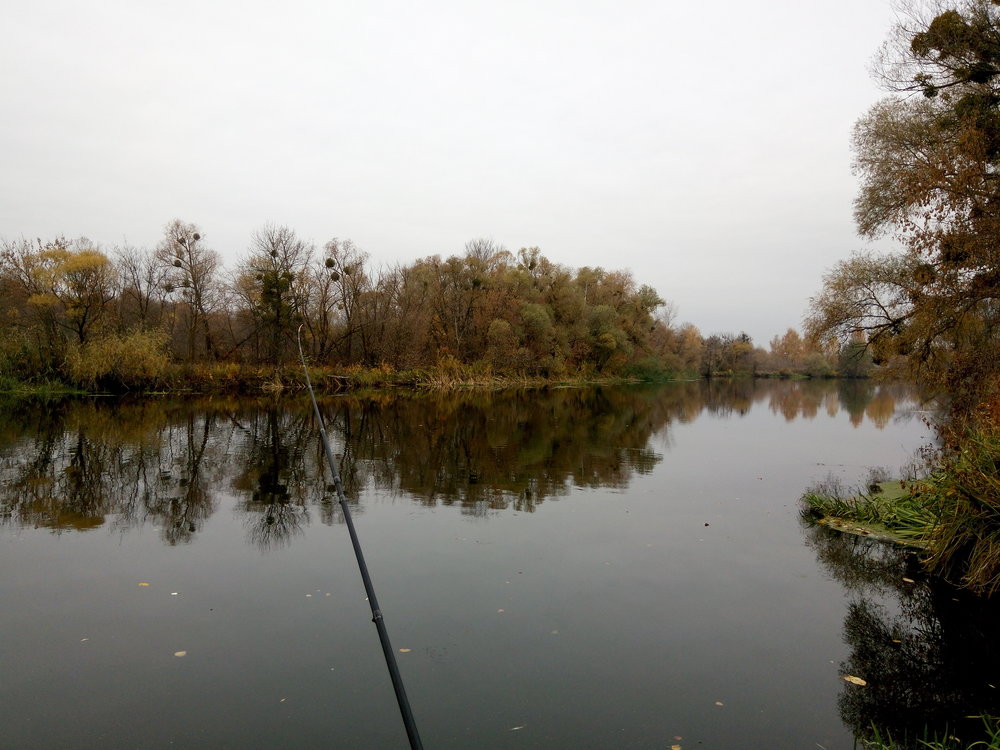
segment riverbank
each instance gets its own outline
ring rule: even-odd
[[[56,380],[21,381],[7,376],[0,376],[0,393],[25,396],[114,395],[134,393],[184,395],[240,395],[257,396],[304,391],[307,385],[301,367],[261,367],[228,363],[214,365],[172,366],[154,378],[114,379],[82,384],[68,383]],[[336,367],[310,365],[309,372],[315,391],[328,394],[376,389],[409,388],[439,390],[472,388],[479,389],[536,388],[561,386],[605,385],[644,382],[695,379],[690,374],[664,375],[654,378],[625,375],[606,376],[590,371],[553,377],[499,374],[486,369],[453,362],[435,368],[396,370],[388,367],[364,368],[358,366]]]
[[[532,388],[626,384],[631,383],[689,381],[706,379],[697,373],[646,368],[637,368],[611,374],[598,372],[591,368],[548,375],[498,372],[481,362],[467,365],[449,357],[433,367],[398,370],[385,365],[379,367],[310,365],[309,370],[314,389],[322,394],[377,389],[410,388],[438,390],[473,388],[478,389]],[[76,381],[52,378],[22,380],[0,373],[0,393],[31,396],[148,394],[245,395],[257,396],[305,390],[305,378],[300,365],[260,366],[236,363],[198,364],[169,364],[152,375],[144,375],[137,371]],[[780,380],[842,379],[836,376],[811,377],[807,375],[763,371],[759,372],[715,374],[710,380]]]
[[[802,497],[802,512],[805,519],[845,532],[884,538],[888,541],[918,548],[928,571],[984,597],[994,596],[1000,587],[1000,432],[987,421],[974,430],[968,430],[944,451],[929,460],[923,476],[900,481],[887,481],[883,476],[873,476],[853,493],[847,493],[835,482],[829,481],[807,491]]]

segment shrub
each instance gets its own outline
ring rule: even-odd
[[[674,373],[666,362],[660,360],[654,357],[647,357],[631,363],[623,369],[623,374],[629,377],[647,381],[652,381],[667,380],[674,377]]]
[[[169,358],[166,351],[166,336],[162,331],[138,330],[127,333],[107,335],[80,345],[69,346],[65,362],[66,374],[72,382],[84,388],[120,391],[153,387],[161,381],[169,365]]]

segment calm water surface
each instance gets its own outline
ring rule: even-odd
[[[842,537],[800,522],[796,501],[806,487],[832,474],[854,485],[875,465],[897,473],[932,436],[909,388],[865,383],[748,383],[330,399],[323,402],[357,525],[425,748],[846,748],[875,721],[898,729],[995,707],[994,612],[919,577],[912,558],[857,537]],[[404,748],[407,744],[345,527],[332,494],[307,401],[143,401],[7,405],[0,415],[0,748]],[[863,689],[840,679],[849,673],[869,681]]]

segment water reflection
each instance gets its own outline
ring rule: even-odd
[[[241,499],[240,509],[245,513],[248,536],[251,542],[264,549],[287,544],[297,535],[301,534],[309,519],[306,495],[310,484],[304,475],[304,440],[307,430],[302,414],[280,409],[273,403],[257,412],[247,415],[231,414],[231,420],[245,438],[236,446],[233,464],[237,471],[230,484]]]
[[[354,460],[347,462],[359,476],[374,479],[379,486],[409,494],[425,505],[459,505],[466,513],[483,514],[508,507],[529,512],[546,499],[567,495],[572,487],[626,487],[633,473],[647,473],[663,458],[648,446],[652,433],[665,427],[676,412],[676,401],[655,389],[595,389],[558,389],[547,392],[489,393],[454,395],[434,394],[420,397],[338,401],[332,421],[340,427]]]
[[[1000,647],[994,637],[1000,626],[1000,605],[972,597],[936,580],[923,578],[916,555],[902,548],[816,526],[808,530],[809,540],[822,563],[853,595],[844,624],[844,637],[852,653],[841,666],[843,674],[861,677],[868,683],[864,688],[845,682],[838,703],[841,716],[857,738],[872,738],[873,728],[913,747],[923,747],[920,738],[950,733],[969,743],[982,732],[982,722],[975,716],[1000,713]]]
[[[338,457],[348,498],[355,498],[366,488],[407,495],[424,505],[453,505],[469,515],[488,515],[507,508],[531,513],[542,502],[565,496],[575,487],[627,487],[635,475],[649,473],[664,458],[651,445],[669,446],[670,424],[696,421],[700,414],[744,415],[760,404],[790,420],[847,412],[853,425],[867,419],[881,428],[895,415],[897,403],[912,398],[908,387],[853,381],[764,382],[747,380],[617,388],[556,388],[545,391],[403,394],[327,399],[321,404]],[[190,542],[218,507],[220,492],[236,495],[250,542],[263,549],[289,544],[316,516],[325,525],[341,519],[309,406],[305,399],[277,401],[219,399],[196,401],[151,399],[130,402],[76,401],[6,404],[0,424],[0,524],[80,531],[108,525],[122,530],[144,524],[155,525],[168,545]]]

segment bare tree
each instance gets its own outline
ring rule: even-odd
[[[253,334],[259,339],[258,351],[261,343],[266,350],[266,358],[276,366],[295,348],[291,346],[295,329],[304,319],[307,296],[307,282],[306,273],[312,254],[312,247],[297,237],[294,231],[287,227],[268,224],[252,234],[249,258],[239,265],[234,288],[254,324]]]
[[[118,270],[119,290],[119,308],[118,312],[120,324],[123,328],[150,328],[159,326],[162,320],[164,304],[167,296],[164,288],[168,273],[167,268],[148,250],[125,244],[114,249],[115,264]]]
[[[214,358],[216,353],[209,324],[209,317],[217,305],[219,292],[216,275],[219,264],[219,254],[203,245],[202,236],[195,224],[186,224],[176,218],[166,226],[164,239],[157,245],[156,258],[167,268],[168,274],[164,287],[168,293],[176,295],[186,308],[186,333],[187,357],[189,361],[194,361],[197,351],[197,340],[200,333],[208,358]]]

